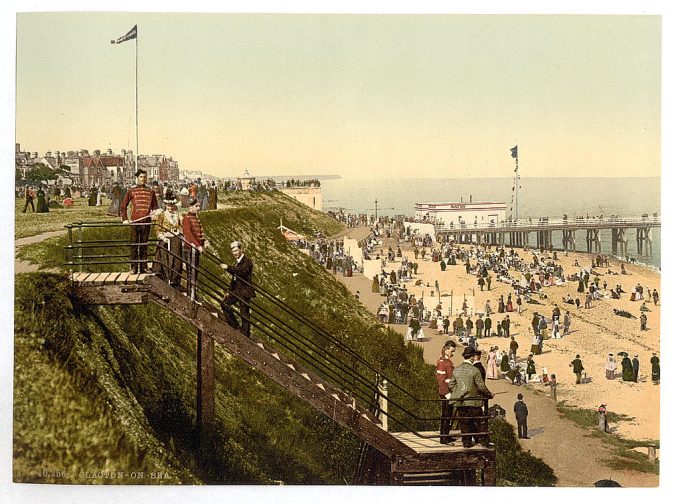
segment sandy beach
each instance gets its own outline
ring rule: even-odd
[[[610,257],[610,266],[595,270],[611,289],[619,283],[625,292],[619,300],[605,299],[594,301],[592,308],[576,307],[562,301],[567,294],[584,301],[586,295],[577,293],[578,282],[543,288],[546,299],[540,300],[541,305],[524,303],[522,313],[510,312],[511,334],[519,343],[519,363],[525,362],[531,347],[532,332],[531,321],[534,311],[550,320],[554,302],[558,305],[563,317],[568,309],[572,315],[571,331],[565,338],[544,340],[543,354],[534,356],[538,374],[544,368],[557,376],[559,399],[574,407],[594,409],[604,402],[610,412],[631,417],[612,426],[615,434],[632,439],[659,439],[659,425],[660,386],[652,383],[650,359],[654,351],[660,356],[660,307],[648,302],[648,331],[641,331],[639,320],[614,315],[614,309],[625,310],[639,318],[642,301],[630,301],[630,294],[639,282],[646,290],[657,289],[662,299],[659,272],[643,265],[625,263],[626,275],[606,273],[608,269],[617,273],[621,271],[621,261]],[[498,299],[512,292],[511,286],[494,280],[490,291],[479,292],[475,276],[466,274],[464,264],[450,265],[442,272],[438,262],[431,261],[428,248],[428,260],[417,259],[418,273],[414,280],[406,283],[407,291],[418,298],[438,296],[433,287],[435,280],[439,282],[443,312],[448,313],[452,303],[454,316],[461,311],[463,295],[474,311],[482,311],[488,298],[494,311],[491,317],[495,333],[496,323],[509,313],[497,314]],[[616,357],[618,367],[614,381],[605,378],[605,366],[608,353],[618,354],[623,351],[640,359],[640,373],[638,382],[623,382],[621,378],[621,357]],[[591,254],[557,252],[557,263],[562,265],[567,276],[591,264]],[[442,345],[449,337],[425,327],[424,353],[426,361],[436,362]],[[359,276],[348,288],[361,291],[362,300],[374,314],[384,298],[370,292],[370,280]],[[478,347],[484,352],[482,360],[486,364],[486,354],[493,345],[501,350],[508,350],[510,338],[493,336],[478,340]],[[578,353],[581,357],[588,381],[576,386],[570,363]],[[413,261],[414,255],[410,243],[401,241],[399,245],[406,257]],[[529,387],[539,394],[549,394],[548,387],[531,383],[521,388]],[[391,244],[396,250],[396,239],[383,240],[383,253]],[[524,260],[531,262],[531,251],[517,250]],[[406,330],[406,325],[392,325],[402,335]],[[387,263],[386,272],[396,269],[399,263]],[[493,391],[496,385],[491,379],[488,385]],[[422,280],[422,286],[415,286],[415,280]],[[511,271],[512,276],[519,278],[519,272]]]

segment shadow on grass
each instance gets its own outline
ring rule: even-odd
[[[602,460],[606,465],[614,469],[624,469],[655,474],[659,474],[659,461],[650,461],[647,456],[634,450],[637,447],[654,447],[659,448],[659,440],[628,440],[612,433],[606,433],[597,429],[598,421],[598,413],[594,410],[570,407],[566,405],[564,401],[559,401],[557,408],[561,415],[567,418],[588,431],[591,436],[601,439],[610,449],[611,458]],[[609,423],[632,421],[634,417],[609,412],[608,417]]]

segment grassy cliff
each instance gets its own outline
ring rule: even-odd
[[[225,484],[344,484],[352,481],[360,447],[359,439],[216,345],[216,427],[206,452],[200,457],[197,451],[195,381],[195,329],[157,305],[118,307],[84,307],[75,303],[66,274],[36,273],[16,275],[14,409],[14,480],[24,482],[182,484],[210,483]],[[329,236],[341,230],[341,225],[279,193],[254,194],[241,192],[220,198],[226,209],[201,214],[202,224],[218,256],[230,263],[229,242],[240,239],[255,265],[254,281],[318,324],[416,397],[436,398],[435,370],[423,361],[421,348],[382,326],[333,276],[306,256],[292,249],[276,229],[282,219],[285,226],[309,236],[319,231]],[[504,484],[553,484],[549,467],[525,453],[522,472],[499,456],[499,480]],[[64,236],[22,248],[19,257],[62,270]],[[512,430],[495,428],[495,441],[518,449]],[[422,403],[412,408],[420,417],[438,417],[437,403]],[[261,295],[256,303],[294,326],[294,321]],[[341,357],[337,347],[312,334],[313,341],[333,356]],[[392,412],[405,427],[423,428],[398,410]],[[389,396],[407,405],[407,395],[391,388]],[[98,232],[101,237],[121,233],[121,229]]]
[[[195,424],[195,330],[167,311],[153,305],[130,307],[82,307],[75,302],[65,275],[36,273],[16,276],[15,332],[14,477],[16,481],[90,483],[234,483],[341,484],[351,481],[360,447],[358,439],[219,347],[216,351],[216,431],[206,457],[198,457]],[[433,369],[422,362],[422,352],[379,324],[334,278],[304,255],[290,249],[276,229],[281,218],[286,226],[309,235],[317,231],[332,235],[342,227],[338,223],[278,193],[259,194],[237,193],[227,200],[228,209],[201,214],[205,230],[217,253],[229,262],[229,242],[239,238],[256,265],[255,282],[262,285],[347,344],[419,395],[432,389]],[[64,237],[29,246],[21,255],[45,265],[60,267]]]

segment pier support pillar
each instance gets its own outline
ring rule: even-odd
[[[627,240],[625,236],[625,228],[612,228],[612,255],[627,255]]]
[[[564,251],[576,251],[575,234],[575,230],[571,229],[563,229],[563,236],[562,240]]]
[[[649,227],[642,228],[636,228],[636,237],[637,251],[638,255],[643,255],[647,257],[651,256],[652,252],[652,242],[650,234],[651,228]]]
[[[540,230],[536,232],[537,234],[537,249],[542,247],[546,250],[550,250],[552,246],[552,232],[547,230]]]
[[[601,253],[601,248],[600,229],[587,229],[586,232],[586,243],[588,252],[592,252]]]

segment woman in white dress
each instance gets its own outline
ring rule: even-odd
[[[615,375],[617,367],[616,361],[612,353],[609,353],[608,356],[606,366],[605,364],[606,377],[609,381],[615,379]]]
[[[496,357],[496,352],[495,347],[491,347],[491,349],[488,354],[487,361],[487,365],[486,378],[495,380],[498,379],[498,371]]]

